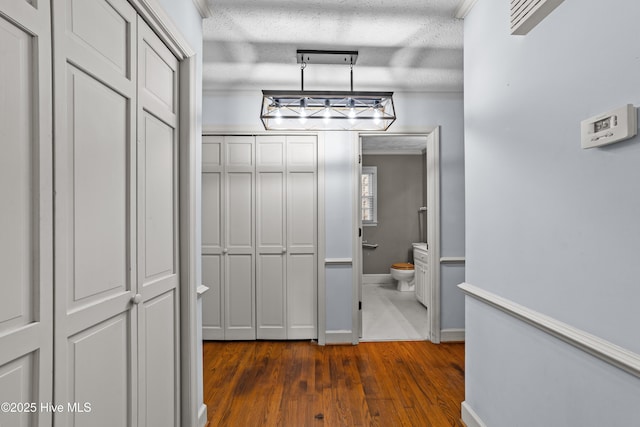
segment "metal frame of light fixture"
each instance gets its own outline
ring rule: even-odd
[[[263,90],[263,96],[260,117],[266,130],[347,130],[370,131],[386,131],[396,118],[392,92],[353,91],[353,66],[357,59],[358,51],[309,50],[297,50],[297,59],[301,66],[301,91],[279,90]],[[350,66],[351,91],[304,91],[304,69],[308,63],[335,64],[346,64]]]

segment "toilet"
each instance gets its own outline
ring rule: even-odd
[[[414,265],[410,263],[396,263],[391,266],[390,270],[390,274],[392,278],[398,281],[397,290],[404,292],[413,291],[415,290],[414,277]]]

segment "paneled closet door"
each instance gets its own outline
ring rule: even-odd
[[[287,253],[286,230],[286,136],[259,136],[256,140],[256,191],[256,213],[257,229],[256,262],[257,339],[287,339],[287,291],[286,283],[287,279],[286,262]]]
[[[138,383],[139,396],[138,426],[176,426],[180,424],[179,338],[179,301],[178,176],[178,62],[175,57],[142,19],[138,17],[138,84],[137,133],[138,137],[137,154],[137,194],[138,262],[137,293],[132,301],[137,305],[138,327]]]
[[[202,146],[202,270],[203,284],[210,289],[202,296],[203,340],[224,340],[224,303],[225,299],[224,286],[223,239],[224,221],[222,208],[224,199],[223,191],[224,187],[223,172],[223,144],[224,138],[220,136],[204,136]]]
[[[52,253],[52,206],[51,99],[51,31],[49,2],[42,1],[31,4],[25,1],[3,0],[0,4],[0,51],[2,55],[0,69],[0,129],[2,133],[0,163],[0,268],[2,275],[0,290],[0,402],[9,402],[21,405],[25,402],[34,402],[37,406],[24,411],[21,407],[13,407],[14,412],[0,411],[0,426],[51,426],[51,414],[40,410],[39,402],[52,402],[53,325],[52,312],[53,284]]]
[[[56,237],[55,252],[55,402],[91,403],[91,412],[77,413],[66,411],[56,413],[54,423],[61,426],[136,426],[137,410],[137,353],[135,342],[137,327],[132,308],[136,287],[136,164],[136,11],[124,0],[67,0],[53,2],[54,22],[56,131],[55,136]]]
[[[249,340],[256,339],[255,316],[255,209],[254,205],[255,195],[255,142],[253,136],[232,136],[225,138],[224,214],[225,222],[225,234],[223,251],[224,265],[224,296],[225,306],[224,310],[225,340]]]
[[[286,280],[287,286],[286,303],[287,311],[287,339],[317,339],[317,144],[316,136],[287,136],[286,162],[287,166],[287,212],[287,228],[286,232],[287,262]]]

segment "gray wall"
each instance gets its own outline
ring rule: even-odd
[[[422,132],[433,126],[440,126],[441,212],[441,256],[460,257],[465,255],[464,192],[463,99],[462,93],[395,93],[394,98],[398,119],[388,131],[393,132]],[[354,169],[356,164],[347,132],[324,132],[332,139],[327,138],[326,146],[325,201],[327,257],[341,256],[355,258],[351,241],[341,234],[343,229],[356,226],[352,212],[357,208],[343,189],[345,185],[354,186],[352,180],[346,181],[345,168]],[[203,121],[205,129],[214,129],[218,132],[231,131],[249,132],[264,131],[256,111],[261,99],[260,91],[256,90],[243,91],[205,92],[203,99]],[[326,298],[327,330],[342,331],[351,330],[353,272],[351,267],[333,266],[326,269]],[[453,266],[445,265],[441,266],[441,328],[446,329],[464,329],[464,296],[456,286],[464,280],[464,264]],[[338,207],[341,216],[332,213],[334,208]],[[328,218],[335,218],[334,222],[330,224]],[[329,186],[336,190],[329,192]]]
[[[418,212],[419,207],[425,206],[423,173],[424,165],[424,155],[362,155],[362,166],[377,166],[377,226],[363,226],[363,241],[379,244],[376,249],[363,248],[363,274],[389,274],[389,268],[393,263],[402,262],[412,262],[412,243],[421,241],[420,230],[422,230],[422,241],[424,240],[425,214]]]
[[[601,148],[586,150],[580,148],[580,121],[619,106],[640,103],[640,45],[638,41],[640,3],[620,0],[603,2],[594,0],[566,1],[526,36],[510,36],[508,31],[509,3],[496,0],[479,0],[465,20],[465,122],[467,237],[467,282],[636,353],[640,353],[640,289],[638,285],[640,244],[640,138]],[[488,426],[627,426],[640,420],[640,380],[488,306],[467,297],[466,319],[467,345],[466,401]]]

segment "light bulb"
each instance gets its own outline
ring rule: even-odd
[[[325,108],[323,116],[324,118],[324,122],[327,123],[330,121],[331,116],[331,112],[330,107],[331,107],[330,102],[329,100],[325,100]]]
[[[373,122],[377,125],[380,124],[381,120],[381,114],[380,110],[381,106],[379,102],[377,100],[374,104],[373,118]]]
[[[353,99],[349,99],[348,103],[349,107],[349,111],[348,114],[349,119],[355,119],[356,116],[355,103]]]

